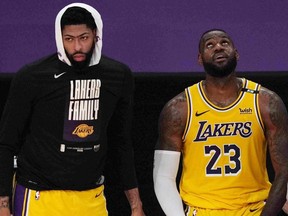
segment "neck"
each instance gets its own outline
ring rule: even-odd
[[[228,106],[234,102],[238,97],[242,88],[242,79],[238,78],[237,77],[233,75],[229,75],[229,76],[222,78],[207,76],[205,80],[203,81],[202,85],[206,96],[211,102],[217,106],[221,107],[225,107]]]

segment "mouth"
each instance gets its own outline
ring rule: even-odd
[[[73,59],[78,62],[83,61],[86,59],[86,55],[84,54],[83,54],[77,53],[79,54],[75,54],[73,55]]]
[[[227,60],[228,56],[226,54],[222,53],[218,53],[213,56],[215,57],[213,57],[215,62],[222,62]]]

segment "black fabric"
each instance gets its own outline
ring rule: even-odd
[[[277,215],[280,216],[287,216],[288,214],[286,214],[282,209],[281,212]]]
[[[72,190],[83,190],[97,187],[99,177],[103,174],[108,147],[106,130],[109,126],[111,117],[116,121],[111,136],[116,137],[115,142],[108,145],[114,146],[117,153],[121,178],[118,182],[124,189],[137,187],[135,175],[132,144],[130,137],[130,128],[132,104],[133,88],[133,78],[130,69],[124,64],[103,56],[99,64],[83,70],[76,70],[59,61],[57,55],[55,54],[23,67],[15,76],[11,84],[10,94],[7,100],[6,107],[2,116],[0,128],[0,148],[3,149],[2,154],[10,155],[10,159],[6,157],[0,157],[3,170],[11,160],[11,155],[16,153],[18,157],[18,166],[16,176],[18,183],[26,187],[36,190],[63,189]],[[91,112],[86,115],[80,111],[79,103],[88,104]],[[4,183],[0,186],[2,195],[11,189],[10,185]],[[0,172],[0,179],[12,178],[12,171],[8,177],[4,172]],[[100,94],[98,97],[95,89],[99,89]],[[96,84],[100,87],[95,88]]]

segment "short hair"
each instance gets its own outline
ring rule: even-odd
[[[222,29],[220,29],[214,28],[216,29],[211,29],[206,31],[201,35],[198,46],[199,52],[201,52],[201,45],[203,41],[204,36],[208,33],[212,32],[213,31],[219,31],[224,33],[231,39],[227,33],[227,32]]]
[[[86,24],[87,26],[88,27],[93,30],[97,28],[95,22],[95,21],[91,13],[85,9],[81,7],[74,6],[67,9],[64,13],[61,18],[61,30],[63,30],[64,26],[67,25],[73,25]]]

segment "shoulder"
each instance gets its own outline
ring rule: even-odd
[[[187,102],[185,93],[184,91],[174,97],[165,104],[161,112],[160,117],[160,125],[161,123],[166,124],[173,124],[173,126],[176,126],[176,122],[179,127],[183,126],[183,123],[186,123],[187,111]]]
[[[104,55],[103,54],[100,60],[99,65],[99,66],[105,70],[118,71],[120,72],[121,71],[125,73],[131,73],[131,70],[128,65],[117,60],[111,58]]]
[[[100,72],[101,76],[101,82],[108,88],[117,95],[128,96],[132,94],[133,93],[134,85],[134,78],[132,73],[130,69],[127,65],[123,63],[108,57],[102,55],[101,59],[98,65],[96,65],[96,70]]]
[[[25,65],[21,68],[20,69],[17,73],[29,73],[27,72],[33,73],[33,71],[46,70],[51,67],[55,67],[56,62],[59,62],[57,55],[58,54],[51,54],[53,55],[46,56],[29,63]]]
[[[126,83],[134,82],[134,80],[132,72],[129,67],[125,64],[114,59],[102,55],[101,59],[98,65],[96,66],[97,70],[101,71],[102,77],[109,80],[117,80]]]
[[[14,80],[17,79],[24,81],[26,80],[24,79],[29,79],[36,76],[36,77],[41,74],[42,71],[51,71],[55,69],[57,64],[59,61],[56,53],[51,55],[43,57],[27,64],[21,67],[16,73],[14,77]]]
[[[270,125],[271,126],[275,126],[277,125],[287,118],[287,112],[286,107],[283,101],[279,96],[278,94],[273,91],[261,86],[259,93],[259,105],[262,118],[266,127]]]
[[[284,104],[282,100],[279,95],[275,92],[262,86],[261,85],[259,92],[259,99],[260,107],[264,107],[271,108],[274,106],[280,105],[284,105]]]
[[[160,115],[159,120],[159,133],[158,140],[156,145],[156,149],[167,150],[177,151],[181,151],[182,147],[182,137],[185,129],[187,116],[187,104],[186,99],[185,92],[182,92],[167,102],[163,108]]]
[[[163,109],[168,109],[168,110],[172,109],[172,110],[176,108],[176,109],[181,107],[185,104],[186,104],[187,100],[186,102],[186,96],[184,91],[182,92],[171,99],[166,103]]]

